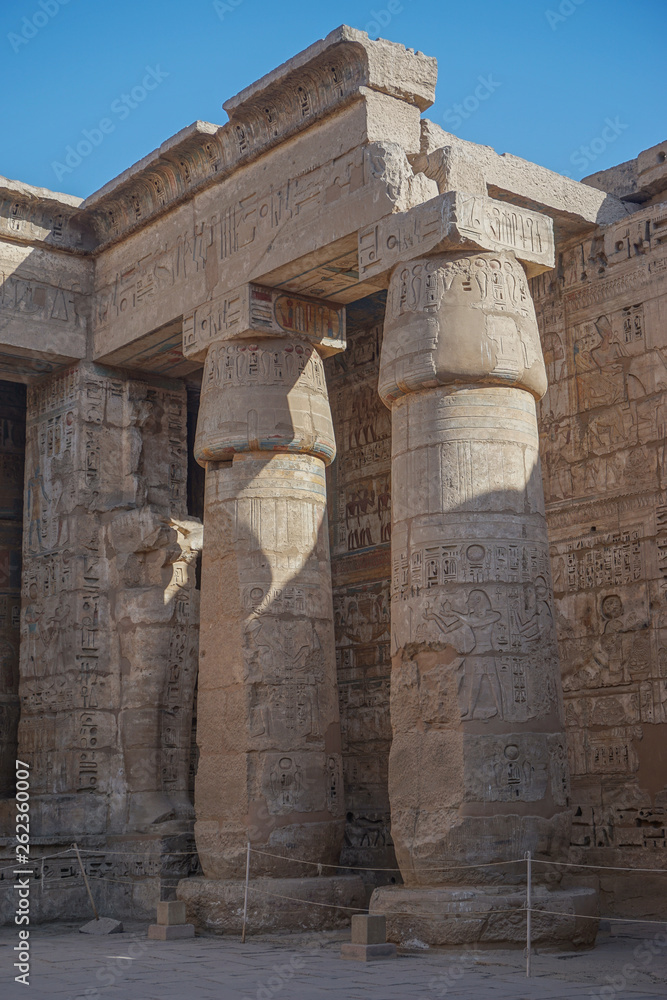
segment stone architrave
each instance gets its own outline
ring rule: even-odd
[[[325,466],[334,458],[335,446],[322,358],[334,330],[338,348],[344,344],[344,310],[297,297],[252,288],[242,293],[265,307],[266,323],[251,311],[229,339],[218,339],[207,348],[194,457],[206,467],[205,525],[206,539],[202,570],[201,635],[198,704],[199,765],[196,784],[196,841],[206,880],[240,879],[244,875],[247,843],[260,853],[252,856],[252,874],[291,878],[318,873],[314,862],[336,865],[341,847],[344,816],[338,698],[335,669],[332,596],[326,509]],[[312,864],[300,865],[267,854],[289,856]]]
[[[518,941],[525,930],[502,916],[488,921],[478,913],[521,906],[522,895],[509,889],[525,873],[525,865],[503,866],[530,851],[539,859],[565,858],[570,835],[569,783],[535,407],[547,384],[534,310],[523,268],[512,250],[459,249],[398,264],[390,279],[378,391],[392,412],[392,660],[391,711],[393,735],[389,772],[393,843],[406,887],[376,889],[371,909],[386,910],[394,939],[405,931],[404,920],[390,911],[418,909],[418,936],[432,943],[472,940]],[[568,920],[539,928],[539,937],[587,941],[596,922]],[[568,894],[564,909],[575,914],[596,899],[584,890]],[[463,923],[453,914],[471,912]]]

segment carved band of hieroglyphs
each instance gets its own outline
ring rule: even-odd
[[[197,355],[211,342],[256,334],[279,336],[288,333],[320,343],[332,350],[343,350],[345,346],[345,309],[328,303],[252,284],[246,284],[198,307],[192,316],[184,320],[183,351],[186,356]]]
[[[327,398],[327,391],[323,363],[314,350],[308,346],[299,344],[288,345],[279,350],[272,351],[250,343],[214,344],[208,352],[203,381],[203,388],[213,385],[254,386],[284,385],[289,388],[298,382],[299,387],[312,389]]]
[[[83,293],[16,274],[8,274],[0,271],[0,312],[16,316],[20,316],[50,323],[63,323],[82,328],[86,323],[81,314],[83,298]]]
[[[519,584],[540,578],[549,580],[549,553],[546,545],[509,540],[500,544],[492,539],[481,539],[471,543],[440,539],[419,546],[411,545],[409,550],[396,544],[392,557],[392,600],[406,600],[432,588],[453,584],[496,582]]]
[[[359,276],[364,279],[380,274],[396,264],[430,252],[462,249],[495,251],[512,249],[520,260],[531,266],[528,273],[536,274],[554,265],[554,240],[551,220],[544,216],[484,197],[455,192],[448,192],[406,212],[393,215],[372,226],[360,230],[358,236]]]
[[[394,319],[406,312],[431,312],[437,309],[443,294],[450,291],[455,281],[460,281],[464,291],[474,292],[474,300],[497,311],[511,311],[527,317],[532,315],[532,306],[526,277],[520,264],[504,256],[492,259],[486,256],[464,257],[450,261],[433,258],[411,262],[398,270],[398,280],[392,283],[388,297],[386,315]]]
[[[102,283],[97,295],[94,321],[95,329],[103,328],[122,315],[127,316],[136,309],[151,308],[166,289],[182,287],[184,294],[186,285],[216,260],[230,264],[237,257],[246,258],[249,253],[263,251],[275,240],[277,245],[287,240],[288,233],[296,229],[301,233],[308,224],[319,220],[322,212],[328,210],[333,186],[339,205],[352,197],[355,204],[372,204],[375,196],[386,190],[386,182],[375,170],[371,153],[377,152],[371,147],[367,151],[356,149],[340,158],[287,181],[282,185],[251,191],[239,198],[236,182],[231,180],[220,189],[221,208],[182,232],[166,247],[162,246],[142,254],[138,260],[121,271],[100,278]],[[349,276],[329,272],[327,290],[333,293],[339,285],[346,287],[352,282]]]

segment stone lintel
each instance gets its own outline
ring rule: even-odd
[[[78,213],[82,199],[0,176],[0,237],[33,245],[42,245],[69,252],[86,252],[95,244],[89,227]]]
[[[456,191],[440,195],[403,213],[396,213],[360,230],[358,236],[359,274],[360,280],[371,278],[388,271],[400,262],[428,254],[455,251],[512,251],[525,266],[530,278],[554,267],[555,255],[552,221],[549,217],[483,196]]]
[[[369,116],[379,126],[392,121],[385,104],[394,98],[399,119],[405,110],[414,112],[414,153],[419,145],[419,113],[434,103],[438,61],[400,45],[382,40],[371,41],[366,33],[343,26],[223,104],[231,120],[222,126],[200,121],[193,123],[85,200],[82,206],[94,226],[99,250],[115,242],[159,215],[230,174],[286,140],[333,115],[351,103],[377,97],[369,106]]]
[[[447,132],[431,121],[422,120],[421,154],[411,158],[414,171],[421,171],[437,182],[440,192],[460,190],[482,194],[548,215],[553,219],[556,240],[559,244],[575,238],[583,238],[599,225],[608,225],[632,214],[637,207],[620,200],[619,191],[594,182],[590,177],[581,182],[509,153],[498,154],[492,147],[463,140]]]
[[[371,40],[366,32],[342,24],[330,33],[243,90],[222,105],[232,122],[277,100],[284,105],[286,91],[293,90],[305,73],[325,72],[322,82],[328,83],[328,89],[318,95],[319,102],[340,98],[349,89],[364,86],[414,104],[423,112],[434,103],[437,74],[437,60],[399,44],[383,39]],[[303,106],[303,98],[297,98],[299,106]]]
[[[332,303],[294,294],[288,291],[246,283],[201,305],[183,321],[183,354],[188,358],[203,360],[210,343],[241,338],[274,337],[292,336],[312,342],[324,358],[345,349],[345,308]]]
[[[618,198],[640,205],[664,194],[667,189],[667,139],[639,153],[636,158],[595,173],[583,178],[582,184],[591,186]]]

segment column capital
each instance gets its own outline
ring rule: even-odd
[[[548,216],[482,195],[454,191],[441,194],[407,211],[396,213],[360,230],[358,234],[359,281],[368,280],[390,270],[398,264],[426,254],[459,251],[512,251],[525,268],[529,278],[555,267],[555,249],[552,220]]]
[[[223,293],[197,307],[183,322],[183,353],[188,358],[204,360],[208,348],[212,343],[240,339],[275,338],[293,338],[311,343],[323,358],[342,351],[346,348],[345,329],[345,308],[336,303],[294,294],[287,290],[262,286],[254,283],[245,283]]]
[[[380,368],[378,391],[386,405],[411,392],[448,385],[491,385],[520,388],[540,399],[548,387],[534,307],[524,271],[513,252],[468,252],[460,251],[410,260],[394,268],[389,285]]]

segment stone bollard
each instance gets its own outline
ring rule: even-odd
[[[351,941],[343,943],[341,947],[341,958],[366,962],[384,958],[396,958],[396,945],[386,942],[386,919],[384,915],[373,915],[357,914],[352,917],[351,924]]]
[[[190,938],[195,936],[194,924],[186,923],[186,907],[183,901],[160,901],[157,906],[157,924],[148,926],[148,939],[163,941]]]

